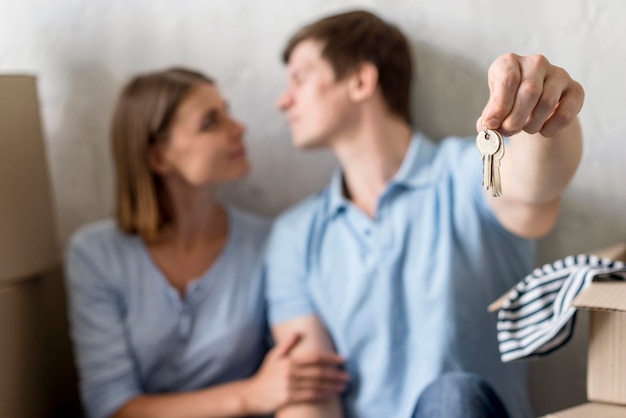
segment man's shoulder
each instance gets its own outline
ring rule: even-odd
[[[432,141],[425,137],[426,141],[424,141],[428,146],[432,147],[432,151],[431,169],[443,179],[446,175],[454,177],[458,175],[467,175],[467,170],[471,168],[474,164],[474,160],[480,161],[481,157],[476,148],[474,138],[467,136],[466,137],[451,135],[443,138],[437,141]]]
[[[443,138],[437,142],[437,157],[443,159],[456,159],[473,147],[475,143],[472,137],[466,137],[450,135]]]
[[[327,195],[328,191],[326,187],[325,189],[304,199],[283,211],[274,221],[272,229],[272,235],[279,233],[286,233],[296,236],[305,236],[317,226],[324,218],[327,211]]]

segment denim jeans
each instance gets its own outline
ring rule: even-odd
[[[419,398],[412,418],[507,418],[508,414],[500,399],[486,381],[476,374],[461,372],[450,372],[443,375],[426,387]]]

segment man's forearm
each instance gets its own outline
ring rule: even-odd
[[[335,352],[330,336],[319,319],[314,315],[310,315],[293,319],[272,327],[272,331],[275,339],[279,342],[284,340],[288,336],[294,333],[298,333],[302,337],[299,343],[291,352],[291,356],[304,356],[312,352],[322,351]],[[276,418],[343,418],[343,412],[340,395],[338,395],[323,401],[295,404],[287,406],[279,410],[276,414]]]

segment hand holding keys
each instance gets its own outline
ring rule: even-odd
[[[497,131],[488,129],[483,124],[483,130],[476,136],[476,144],[482,156],[483,164],[483,180],[482,184],[485,190],[491,189],[493,197],[501,196],[502,192],[500,177],[500,161],[504,155],[504,142],[502,137]]]
[[[545,138],[553,138],[565,130],[575,119],[582,106],[584,99],[584,91],[581,85],[570,77],[564,69],[553,65],[542,55],[522,56],[510,53],[499,56],[491,65],[488,72],[489,99],[476,123],[476,128],[479,132],[476,141],[483,158],[483,187],[491,191],[493,196],[500,196],[502,192],[500,177],[500,161],[504,154],[504,145],[502,135],[511,137],[523,131],[529,136],[539,135]],[[518,170],[524,165],[516,164]],[[514,189],[511,193],[518,194]],[[574,137],[579,136],[573,132]]]

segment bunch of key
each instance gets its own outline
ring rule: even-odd
[[[501,135],[495,130],[486,129],[486,126],[483,126],[483,130],[476,136],[476,144],[482,156],[483,166],[483,180],[482,184],[484,189],[492,191],[492,196],[497,197],[502,195],[502,189],[500,175],[500,161],[504,155],[504,141]]]

